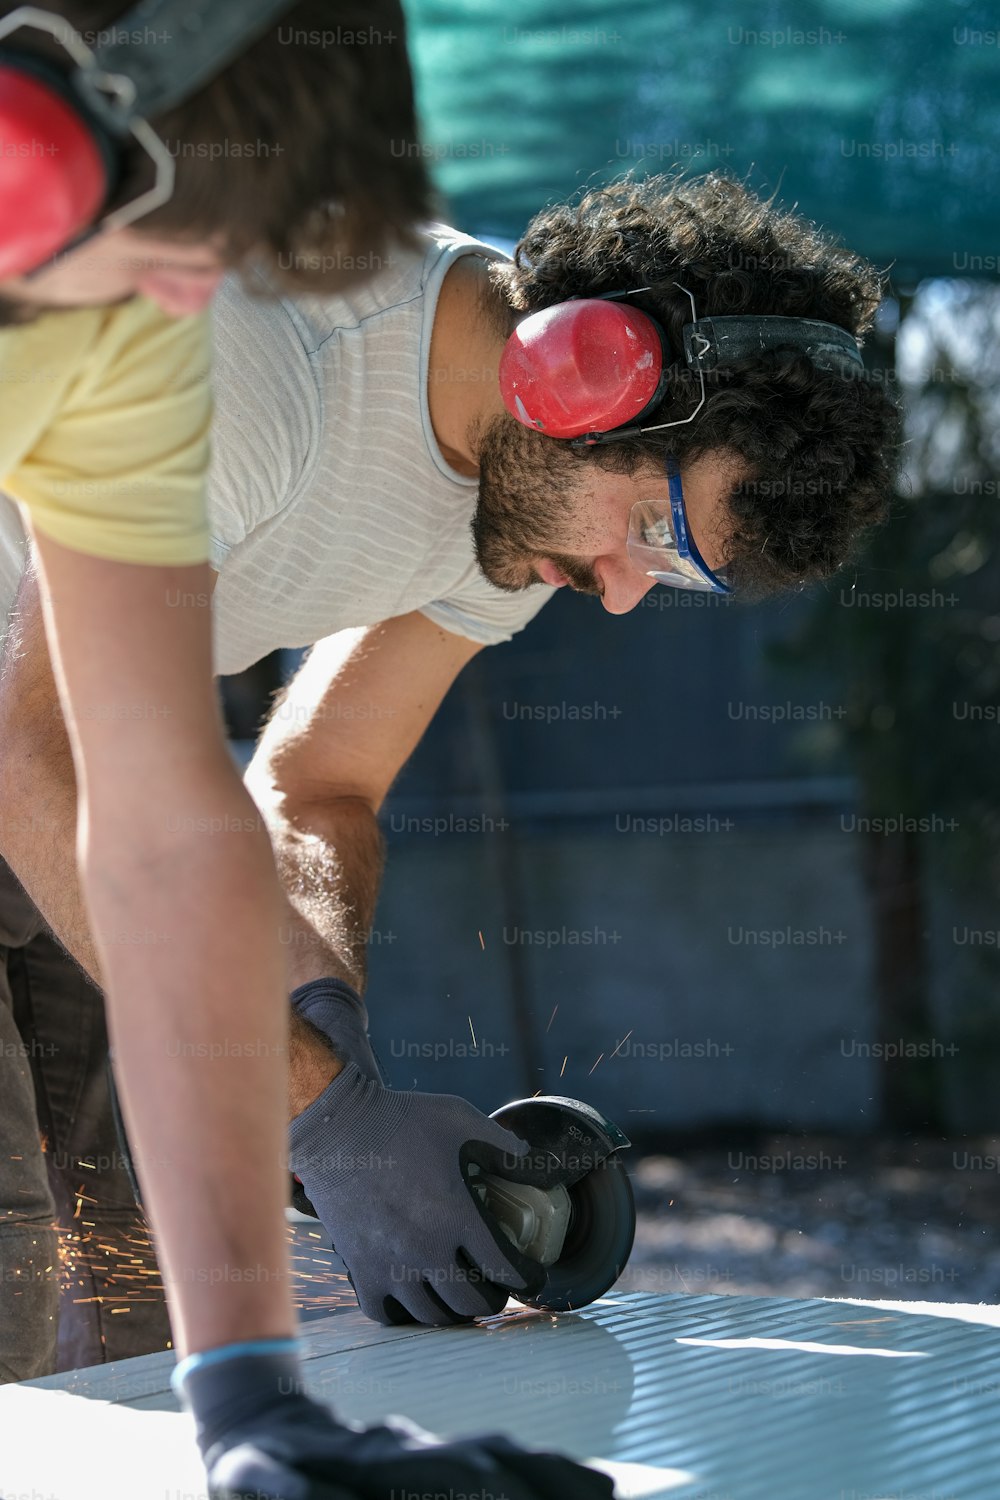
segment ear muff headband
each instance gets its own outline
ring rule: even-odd
[[[802,350],[818,368],[841,370],[849,365],[864,370],[864,363],[856,340],[846,329],[823,321],[790,317],[741,315],[703,318],[685,326],[683,333],[685,359],[689,366],[707,371],[779,347],[794,347]]]
[[[80,91],[94,112],[113,128],[121,128],[122,116],[153,118],[189,98],[257,40],[296,0],[140,0],[109,30],[109,39],[94,51],[96,70],[86,72],[79,80]],[[125,87],[108,88],[100,79],[121,80]],[[157,34],[149,44],[131,38],[152,32]]]

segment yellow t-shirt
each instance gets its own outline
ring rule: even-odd
[[[205,561],[210,553],[205,496],[212,408],[210,380],[210,326],[207,314],[171,320],[147,299],[137,298],[118,306],[51,313],[31,324],[0,329],[0,488],[20,503],[37,530],[72,549],[116,561],[185,566]]]

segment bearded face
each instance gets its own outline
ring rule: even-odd
[[[651,461],[626,474],[605,469],[565,443],[548,439],[505,414],[492,418],[475,437],[480,470],[478,502],[472,524],[477,559],[485,576],[496,586],[512,592],[540,581],[600,597],[609,613],[627,613],[657,581],[632,560],[627,546],[633,507],[643,501],[663,506],[670,494],[664,461]],[[724,564],[731,519],[729,501],[734,485],[745,476],[745,464],[727,450],[713,450],[683,463],[684,510],[689,534],[708,567],[717,570]]]
[[[477,447],[480,467],[478,501],[472,524],[477,559],[484,574],[494,585],[508,591],[522,590],[539,581],[534,565],[540,556],[550,559],[573,587],[584,593],[599,594],[602,589],[589,563],[570,554],[586,549],[586,535],[593,532],[585,516],[586,468],[566,445],[543,439],[508,414],[494,417],[483,430]]]

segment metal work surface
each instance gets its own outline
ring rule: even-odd
[[[368,1422],[398,1411],[445,1435],[501,1429],[528,1445],[552,1445],[581,1458],[596,1459],[616,1476],[621,1496],[686,1500],[988,1500],[1000,1487],[1000,1429],[995,1412],[1000,1383],[1000,1329],[968,1320],[899,1310],[897,1305],[718,1296],[610,1295],[582,1312],[557,1318],[514,1308],[487,1323],[456,1329],[380,1328],[348,1309],[303,1326],[309,1391],[348,1417]],[[178,1414],[167,1384],[173,1356],[163,1354],[0,1389],[0,1496],[8,1500],[204,1500],[205,1490],[187,1419]]]

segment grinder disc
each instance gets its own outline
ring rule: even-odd
[[[626,1264],[633,1245],[636,1220],[633,1192],[627,1173],[616,1155],[612,1155],[570,1188],[571,1216],[562,1250],[556,1262],[546,1269],[546,1281],[538,1294],[516,1298],[530,1306],[555,1312],[568,1311],[585,1306],[603,1295],[617,1280]]]
[[[602,1296],[620,1276],[633,1246],[636,1218],[632,1187],[619,1153],[631,1144],[620,1128],[587,1103],[563,1096],[535,1096],[509,1103],[490,1116],[528,1142],[536,1155],[545,1152],[570,1167],[576,1159],[580,1168],[577,1180],[566,1184],[570,1205],[570,1216],[562,1246],[552,1264],[542,1260],[546,1278],[541,1290],[532,1296],[512,1294],[526,1305],[557,1312],[582,1307]],[[517,1195],[518,1185],[506,1182],[507,1195]]]

